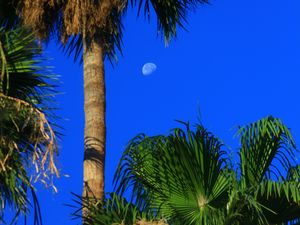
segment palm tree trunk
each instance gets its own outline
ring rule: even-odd
[[[106,107],[104,65],[104,50],[99,41],[95,40],[88,40],[87,37],[84,41],[84,51],[83,55],[84,65],[84,99],[85,121],[84,153],[84,183],[83,196],[90,197],[95,197],[102,200],[104,191],[105,144],[106,136],[105,115]]]

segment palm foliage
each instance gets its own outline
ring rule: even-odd
[[[185,27],[188,12],[194,9],[200,4],[208,3],[208,0],[167,0],[163,1],[157,0],[116,0],[112,1],[106,0],[82,0],[84,1],[70,0],[65,1],[61,0],[39,0],[35,1],[27,0],[19,0],[15,1],[10,1],[17,5],[19,10],[19,14],[25,23],[31,27],[38,35],[39,39],[47,40],[51,37],[56,37],[64,43],[68,43],[64,49],[70,53],[75,51],[75,58],[79,57],[82,46],[82,39],[87,37],[91,39],[96,38],[103,46],[105,50],[105,54],[111,60],[115,59],[117,50],[121,51],[122,44],[123,24],[123,17],[129,8],[137,7],[138,16],[143,14],[146,19],[150,20],[152,14],[156,14],[157,27],[158,33],[162,34],[166,43],[176,36],[178,27]]]
[[[153,212],[144,210],[144,211],[141,210],[136,206],[129,202],[124,198],[119,196],[114,193],[109,193],[103,201],[75,195],[74,204],[70,207],[75,207],[75,211],[72,215],[74,219],[83,218],[83,225],[110,225],[114,224],[127,225],[131,224],[142,225],[167,225],[164,220],[157,215],[155,216]],[[82,215],[82,211],[84,212]]]
[[[51,184],[52,174],[58,175],[58,171],[55,165],[54,161],[57,150],[56,131],[52,128],[56,126],[52,122],[55,118],[48,104],[53,101],[54,87],[54,82],[49,79],[55,78],[51,73],[47,67],[39,65],[45,60],[41,55],[41,49],[35,41],[33,34],[23,28],[17,27],[13,29],[2,26],[0,30],[0,140],[0,206],[1,204],[0,212],[3,213],[7,205],[16,210],[17,214],[28,212],[29,200],[28,191],[32,193],[35,210],[38,214],[37,202],[34,190],[33,183],[39,180],[46,184]]]
[[[139,135],[131,141],[124,153],[115,176],[116,186],[116,191],[122,195],[128,188],[132,191],[132,200],[139,207],[158,213],[168,220],[170,224],[264,224],[298,224],[300,217],[300,188],[298,167],[292,167],[295,163],[296,146],[288,128],[278,119],[272,117],[268,117],[238,129],[241,144],[239,152],[240,160],[239,165],[233,165],[221,142],[201,125],[196,125],[196,131],[192,131],[187,123],[187,130],[175,129],[172,134],[165,136],[148,137],[144,135]]]

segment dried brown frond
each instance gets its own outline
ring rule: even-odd
[[[62,6],[62,0],[21,0],[18,6],[20,15],[25,25],[30,27],[37,35],[39,39],[47,40],[53,32],[58,22],[60,10]]]
[[[147,221],[143,219],[143,220],[138,221],[136,224],[137,225],[167,225],[169,224],[164,221],[165,220],[153,221]]]
[[[20,151],[31,156],[31,159],[36,169],[38,176],[42,174],[44,178],[48,176],[47,173],[59,175],[54,160],[55,156],[57,153],[57,146],[55,134],[46,118],[45,114],[34,107],[30,104],[22,100],[0,94],[0,121],[3,126],[5,122],[12,127],[6,128],[1,127],[0,146],[4,146],[15,151]],[[22,149],[20,149],[18,141],[20,139],[15,139],[9,136],[8,128],[9,129],[21,136],[30,148],[32,152],[28,153],[26,148],[22,144]],[[3,160],[0,164],[3,168],[7,160]]]
[[[126,4],[126,1],[118,0],[68,0],[65,6],[63,16],[64,14],[64,20],[65,30],[68,35],[78,34],[79,33],[87,35],[88,37],[92,37],[96,34],[100,36],[99,33],[108,32],[110,33],[113,32],[115,26],[111,18],[112,13],[121,13],[124,8]]]
[[[121,14],[127,4],[127,0],[48,0],[21,0],[19,6],[20,15],[26,25],[32,28],[36,33],[40,39],[48,39],[51,34],[57,31],[61,39],[64,40],[72,35],[79,34],[92,38],[96,36],[100,37],[105,33],[106,35],[113,34],[116,30],[116,25],[114,18],[116,15]]]

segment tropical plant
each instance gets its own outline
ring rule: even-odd
[[[74,219],[82,218],[84,225],[113,225],[111,224],[120,225],[167,225],[166,221],[159,215],[154,212],[144,209],[140,209],[136,206],[129,202],[124,198],[119,196],[114,193],[110,193],[105,196],[104,201],[96,199],[92,199],[88,197],[83,197],[75,195],[74,203],[71,207],[76,208],[72,215]],[[82,214],[82,211],[87,213]]]
[[[136,207],[156,212],[166,218],[170,224],[210,225],[275,224],[300,224],[300,199],[299,166],[295,166],[296,145],[288,128],[278,118],[268,117],[240,128],[237,134],[240,138],[239,163],[235,164],[219,139],[209,132],[201,125],[197,125],[194,132],[187,123],[186,130],[174,129],[173,133],[167,136],[162,135],[153,137],[148,137],[143,134],[139,135],[132,140],[124,152],[115,175],[116,189],[117,193],[124,194],[127,189],[132,190],[132,199]]]
[[[33,183],[39,180],[47,185],[52,185],[52,174],[59,174],[54,162],[57,151],[57,146],[55,126],[52,122],[55,118],[50,105],[53,101],[55,78],[46,66],[41,66],[41,63],[45,61],[41,54],[41,49],[38,45],[32,33],[25,29],[20,27],[8,28],[5,26],[0,26],[0,217],[0,221],[4,219],[4,213],[7,206],[11,208],[16,212],[16,217],[20,214],[28,214],[31,204],[30,199],[32,199],[35,213],[35,224],[40,223],[40,219],[39,207]],[[32,198],[29,197],[31,192]]]
[[[183,27],[187,17],[187,13],[195,8],[198,4],[207,3],[209,0],[130,0],[34,0],[10,0],[9,2],[18,8],[20,17],[37,35],[39,39],[48,41],[53,36],[58,37],[60,41],[66,44],[64,49],[70,54],[74,52],[75,58],[79,57],[83,48],[84,79],[85,115],[84,180],[84,195],[91,196],[95,196],[100,200],[104,192],[104,171],[106,138],[105,113],[106,102],[105,91],[104,64],[105,57],[113,61],[116,57],[116,51],[121,50],[121,46],[123,26],[122,22],[123,16],[128,8],[137,6],[138,10],[138,15],[142,14],[149,19],[152,13],[156,14],[157,20],[157,28],[163,35],[166,42],[176,36],[178,26]]]

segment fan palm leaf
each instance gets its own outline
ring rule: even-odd
[[[158,209],[168,219],[183,219],[188,224],[218,224],[220,221],[214,216],[214,212],[221,206],[225,207],[227,202],[227,193],[229,189],[228,175],[227,170],[224,166],[224,153],[221,149],[222,145],[220,141],[205,129],[199,125],[196,132],[191,131],[187,125],[187,133],[180,129],[175,129],[173,134],[166,137],[162,136],[154,137],[139,136],[131,141],[124,154],[116,174],[116,182],[120,182],[116,189],[121,193],[131,185],[133,188],[133,197],[137,200],[137,204],[149,204],[149,207]],[[140,203],[139,201],[142,197],[146,198]]]
[[[300,212],[300,199],[299,166],[295,166],[296,144],[289,130],[278,118],[266,117],[256,122],[239,128],[238,134],[240,138],[241,145],[239,153],[240,157],[240,162],[237,166],[232,164],[228,158],[221,142],[201,125],[196,125],[196,131],[192,131],[187,124],[187,130],[174,129],[172,135],[149,137],[145,135],[139,135],[131,141],[124,152],[115,175],[116,191],[123,195],[127,189],[132,190],[132,200],[141,208],[150,209],[166,217],[171,224],[191,224],[195,225],[210,224],[242,225],[255,224],[299,224]]]

